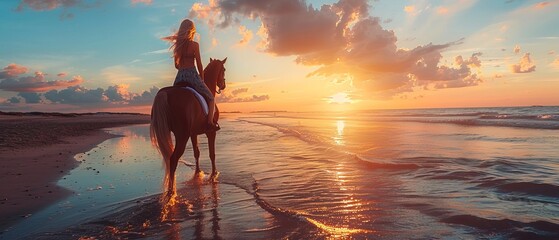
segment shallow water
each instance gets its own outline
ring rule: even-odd
[[[159,154],[150,146],[147,126],[133,126],[110,130],[125,137],[108,140],[88,152],[75,157],[83,163],[58,183],[77,193],[73,196],[23,221],[8,232],[13,237],[25,233],[31,238],[75,238],[79,236],[138,238],[255,239],[301,238],[308,239],[339,238],[415,239],[434,238],[479,238],[508,239],[559,238],[559,108],[454,109],[362,112],[358,114],[286,113],[231,115],[222,120],[217,145],[217,164],[220,172],[219,183],[210,183],[204,178],[195,177],[189,167],[179,166],[179,187],[177,204],[171,207],[159,205],[162,172]],[[200,136],[202,156],[202,169],[211,170],[204,136]],[[192,162],[190,146],[182,159]],[[162,222],[162,211],[167,214]]]

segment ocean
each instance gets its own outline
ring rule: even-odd
[[[82,163],[58,184],[75,192],[72,196],[24,220],[2,234],[0,238],[59,239],[84,237],[111,238],[190,239],[509,239],[559,239],[559,107],[534,107],[385,110],[329,113],[323,112],[289,112],[225,113],[220,121],[222,129],[218,132],[216,152],[219,174],[218,183],[207,182],[207,177],[195,177],[191,167],[180,164],[177,176],[178,198],[173,206],[163,206],[159,201],[162,189],[162,171],[160,156],[149,141],[149,125],[137,125],[108,130],[124,136],[107,140],[91,151],[75,156]],[[200,136],[202,170],[211,171],[205,136]],[[190,163],[194,162],[190,142],[182,159]]]

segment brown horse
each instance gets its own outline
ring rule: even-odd
[[[200,104],[192,92],[176,87],[166,87],[158,91],[152,107],[151,117],[150,134],[152,143],[156,146],[163,157],[166,172],[164,182],[170,194],[174,193],[175,187],[175,172],[180,158],[183,154],[189,138],[191,139],[195,160],[196,158],[196,174],[200,173],[199,161],[200,151],[198,147],[198,142],[197,135],[205,133],[208,139],[209,153],[212,165],[212,172],[209,179],[215,180],[218,174],[215,163],[215,147],[216,131],[206,131],[207,125],[207,121],[206,116]],[[219,87],[218,93],[226,87],[225,80],[225,69],[224,65],[227,59],[219,60],[210,58],[210,62],[204,70],[205,83],[215,97],[216,91],[216,87]],[[214,118],[214,123],[219,119],[219,112],[216,106]],[[174,135],[175,139],[175,146],[174,149],[171,137],[171,131]]]

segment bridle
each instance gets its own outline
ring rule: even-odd
[[[221,91],[224,89],[221,89],[218,85],[218,90],[216,92],[217,94],[221,94]],[[225,79],[222,80],[225,82]],[[221,67],[224,68],[224,66]],[[223,73],[224,75],[224,72]]]

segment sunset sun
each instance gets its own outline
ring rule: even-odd
[[[326,101],[329,103],[341,104],[352,103],[353,101],[346,92],[340,92],[326,98]]]

